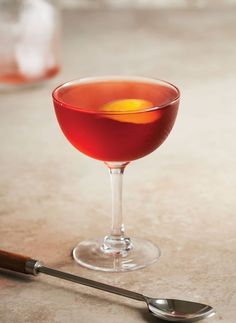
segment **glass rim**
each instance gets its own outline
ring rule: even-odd
[[[160,109],[170,106],[180,99],[180,91],[177,86],[169,82],[159,79],[152,78],[148,77],[136,76],[109,75],[107,76],[103,76],[87,77],[74,79],[66,82],[62,83],[53,90],[52,93],[53,100],[61,105],[65,104],[70,109],[76,110],[89,113],[104,114],[124,114],[141,113],[150,111],[154,111]],[[64,87],[69,86],[75,84],[87,84],[96,82],[100,82],[102,81],[133,81],[142,82],[153,84],[162,84],[171,88],[176,91],[176,96],[164,104],[147,108],[136,110],[129,111],[115,110],[111,110],[101,111],[89,109],[84,109],[75,105],[73,105],[57,98],[56,95],[57,92]]]

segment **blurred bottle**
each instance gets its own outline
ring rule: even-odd
[[[55,76],[59,71],[59,62],[60,52],[59,47],[60,21],[59,10],[55,1],[49,0],[0,0],[0,88],[8,88],[41,82]]]

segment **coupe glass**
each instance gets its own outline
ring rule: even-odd
[[[71,144],[86,155],[104,162],[108,168],[111,176],[112,196],[112,219],[111,232],[104,238],[93,240],[81,241],[73,250],[74,260],[81,265],[91,269],[115,272],[135,270],[146,266],[156,261],[160,255],[160,249],[147,240],[129,237],[125,235],[122,214],[122,177],[125,167],[132,161],[150,153],[162,144],[169,134],[174,124],[178,110],[180,93],[178,89],[173,85],[164,81],[140,77],[122,77],[98,77],[81,79],[68,82],[56,88],[53,92],[53,98],[56,115],[60,126],[64,134]]]

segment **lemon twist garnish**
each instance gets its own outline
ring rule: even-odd
[[[118,100],[112,101],[102,106],[101,109],[102,111],[113,112],[113,110],[115,114],[107,114],[106,117],[115,120],[123,122],[136,123],[147,123],[152,122],[157,119],[157,114],[153,112],[144,112],[140,113],[140,111],[153,107],[153,106],[152,102],[146,100],[138,99],[125,99],[123,100]],[[129,112],[133,112],[134,113],[129,113]]]

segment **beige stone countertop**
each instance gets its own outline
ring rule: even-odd
[[[44,261],[49,266],[156,297],[179,298],[207,303],[215,307],[218,314],[208,322],[234,323],[236,319],[236,193],[236,104],[236,11],[234,7],[209,9],[149,10],[85,11],[64,11],[63,46],[63,70],[59,76],[43,86],[23,90],[0,93],[0,133],[1,139],[0,166],[0,245],[2,249],[22,253]],[[110,226],[110,190],[108,173],[103,163],[89,158],[76,151],[63,136],[56,121],[51,100],[51,90],[60,83],[74,78],[107,74],[138,75],[165,79],[179,86],[182,96],[179,114],[173,130],[166,142],[155,152],[129,165],[126,170],[124,185],[124,210],[127,235],[147,238],[160,246],[162,255],[159,261],[144,269],[128,273],[105,273],[88,270],[75,264],[70,255],[71,249],[82,239],[106,235]],[[105,322],[162,322],[146,312],[144,304],[43,275],[36,278],[8,272],[0,270],[0,323]]]

